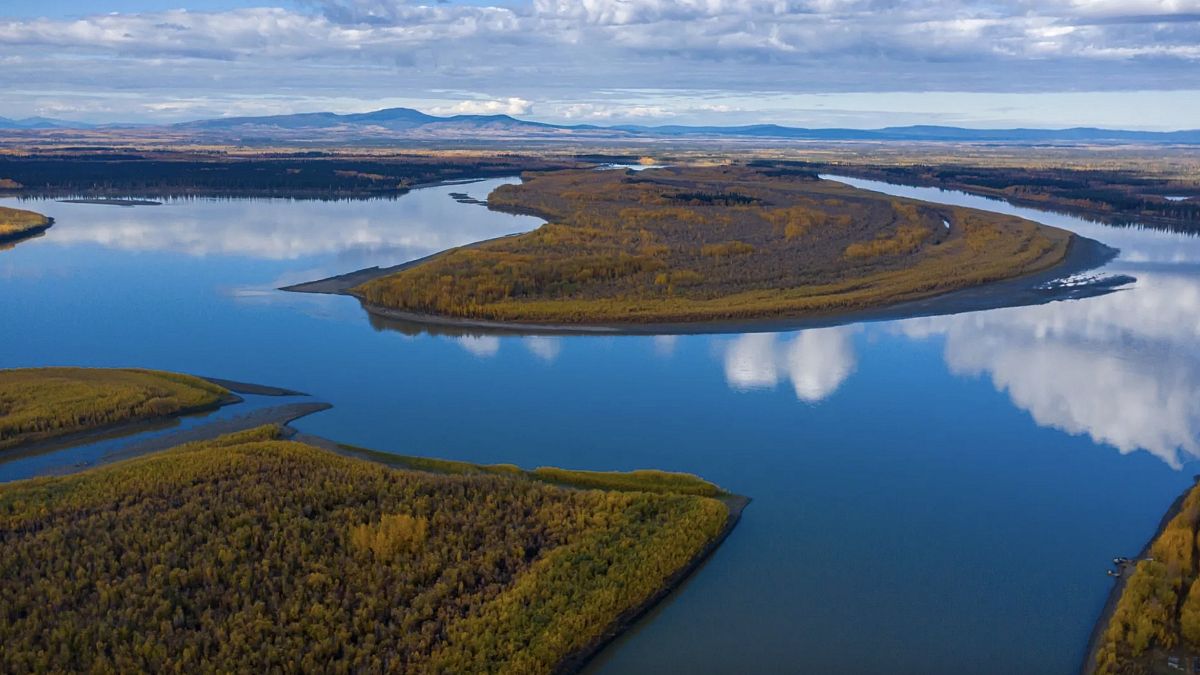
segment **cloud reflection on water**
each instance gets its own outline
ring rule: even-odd
[[[1016,406],[1029,412],[1038,424],[1074,434],[1088,434],[1095,442],[1109,444],[1126,454],[1143,448],[1173,467],[1200,456],[1200,286],[1200,279],[1179,274],[1142,273],[1134,289],[1085,300],[952,316],[915,319],[898,323],[896,328],[909,337],[945,336],[945,359],[951,371],[959,375],[988,376],[998,391],[1006,392]]]
[[[779,334],[762,333],[741,335],[724,346],[724,369],[726,380],[736,390],[773,389],[783,380],[790,381],[797,397],[802,401],[814,403],[829,397],[854,372],[857,362],[851,337],[858,327],[847,326],[800,331],[789,338]]]

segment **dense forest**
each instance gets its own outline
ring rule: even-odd
[[[912,185],[925,185],[964,191],[1042,208],[1100,218],[1113,224],[1141,223],[1189,232],[1200,231],[1200,180],[1137,174],[1133,171],[1053,167],[1002,167],[918,164],[898,166],[842,164],[814,165],[799,163],[810,169]]]
[[[706,497],[665,493],[569,489],[513,476],[474,472],[452,475],[394,469],[279,438],[278,428],[265,427],[66,477],[24,481],[0,487],[0,668],[5,671],[180,672],[262,672],[547,673],[600,638],[623,614],[652,597],[720,533],[730,512],[721,501]]]
[[[233,398],[226,389],[198,378],[166,372],[129,369],[53,368],[0,370],[0,450],[81,432],[110,428],[121,424],[163,418],[214,407]]]
[[[364,284],[352,291],[370,306],[413,313],[507,321],[566,323],[670,322],[791,316],[877,306],[1019,275],[1051,266],[1064,258],[1071,234],[1018,218],[885,196],[817,178],[811,173],[768,165],[664,168],[641,171],[561,171],[528,176],[524,184],[501,186],[488,197],[491,208],[539,215],[550,222],[533,232],[449,251],[426,262]]]
[[[1193,487],[1178,506],[1178,512],[1168,520],[1150,546],[1147,557],[1127,564],[1135,566],[1126,572],[1127,581],[1102,637],[1095,656],[1096,672],[1106,675],[1131,675],[1162,671],[1171,657],[1178,659],[1200,658],[1200,511],[1200,486]]]
[[[637,470],[625,472],[608,472],[569,470],[552,467],[539,467],[532,470],[524,470],[512,464],[483,465],[466,462],[386,453],[339,443],[335,450],[401,468],[456,475],[491,474],[518,477],[559,485],[579,488],[683,494],[712,497],[729,496],[716,485],[692,474],[654,470]]]
[[[11,242],[33,236],[49,228],[53,221],[42,214],[26,210],[4,207],[0,207],[0,243]]]
[[[286,154],[275,156],[232,156],[220,154],[187,153],[117,152],[53,153],[0,156],[0,194],[109,197],[114,196],[270,196],[327,198],[401,195],[413,186],[443,181],[511,175],[524,171],[563,167],[572,165],[516,155],[447,155],[361,156],[322,153]]]

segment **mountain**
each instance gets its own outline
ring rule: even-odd
[[[317,131],[338,136],[394,136],[422,138],[525,134],[542,135],[549,133],[560,134],[567,128],[543,123],[519,120],[507,115],[460,115],[441,117],[406,108],[389,108],[366,113],[338,114],[325,112],[270,116],[221,118],[173,124],[172,129],[208,134],[265,137],[297,137],[303,132]]]
[[[411,108],[390,108],[363,113],[340,114],[328,112],[218,118],[178,123],[165,127],[171,131],[207,140],[241,142],[298,141],[302,142],[411,141],[530,140],[628,140],[665,138],[760,139],[765,140],[959,142],[1098,144],[1200,144],[1200,130],[1161,132],[1118,130],[1083,127],[1063,129],[978,129],[931,125],[898,126],[875,129],[807,128],[765,124],[735,126],[637,125],[559,125],[518,119],[507,115],[469,115],[435,116]],[[155,129],[152,125],[89,125],[45,118],[0,119],[0,130],[86,129],[127,130],[140,128]]]
[[[1041,143],[1165,143],[1200,144],[1200,130],[1157,132],[1099,129],[1083,127],[1064,129],[976,129],[946,126],[922,125],[869,129],[788,127],[774,124],[732,126],[640,125],[560,125],[516,119],[507,115],[460,115],[441,117],[406,108],[392,108],[365,113],[350,114],[320,113],[211,119],[172,125],[177,129],[263,138],[299,137],[299,132],[318,132],[339,137],[378,136],[417,139],[458,139],[493,136],[515,136],[599,139],[629,137],[694,137],[780,139],[826,141],[896,141]]]
[[[84,123],[41,117],[31,117],[20,119],[12,119],[0,116],[0,129],[76,129],[93,128],[94,125]]]

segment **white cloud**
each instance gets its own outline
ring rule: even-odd
[[[471,100],[463,101],[447,106],[435,106],[430,109],[431,113],[437,115],[494,115],[498,114],[509,115],[525,115],[533,112],[533,105],[530,101],[517,97],[489,100]]]
[[[1064,89],[1200,89],[1200,8],[1194,0],[1057,0],[1047,3],[1019,0],[542,0],[506,7],[403,0],[311,0],[302,8],[264,7],[214,12],[170,11],[96,15],[75,19],[0,19],[0,50],[21,56],[20,66],[0,69],[0,83],[9,106],[30,104],[10,93],[33,84],[98,94],[142,92],[154,99],[218,96],[236,88],[295,101],[371,91],[376,99],[394,94],[398,87],[428,101],[433,89],[502,93],[509,98],[436,102],[446,112],[528,114],[534,102],[557,101],[561,120],[638,120],[705,112],[705,102],[635,103],[604,100],[603,91],[642,89],[686,92],[704,89],[742,94],[867,91],[1060,91]],[[177,106],[161,114],[182,114]]]

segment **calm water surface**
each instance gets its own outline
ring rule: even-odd
[[[1138,277],[1132,288],[1104,297],[1026,308],[774,334],[636,337],[523,337],[411,335],[372,327],[354,299],[279,293],[278,286],[378,264],[393,264],[454,245],[536,227],[536,219],[497,214],[451,200],[449,191],[485,197],[496,181],[425,190],[392,201],[189,200],[138,208],[0,200],[51,214],[59,221],[45,236],[0,253],[0,366],[139,365],[270,384],[312,393],[336,407],[296,423],[302,430],[381,449],[472,461],[603,469],[661,468],[694,472],[755,499],[736,532],[690,584],[592,667],[598,673],[865,672],[1071,673],[1078,667],[1092,623],[1109,589],[1107,559],[1139,550],[1172,500],[1190,484],[1200,440],[1200,239],[1148,230],[1112,228],[959,194],[851,181],[875,189],[1029,216],[1091,236],[1123,250],[1108,270]]]

